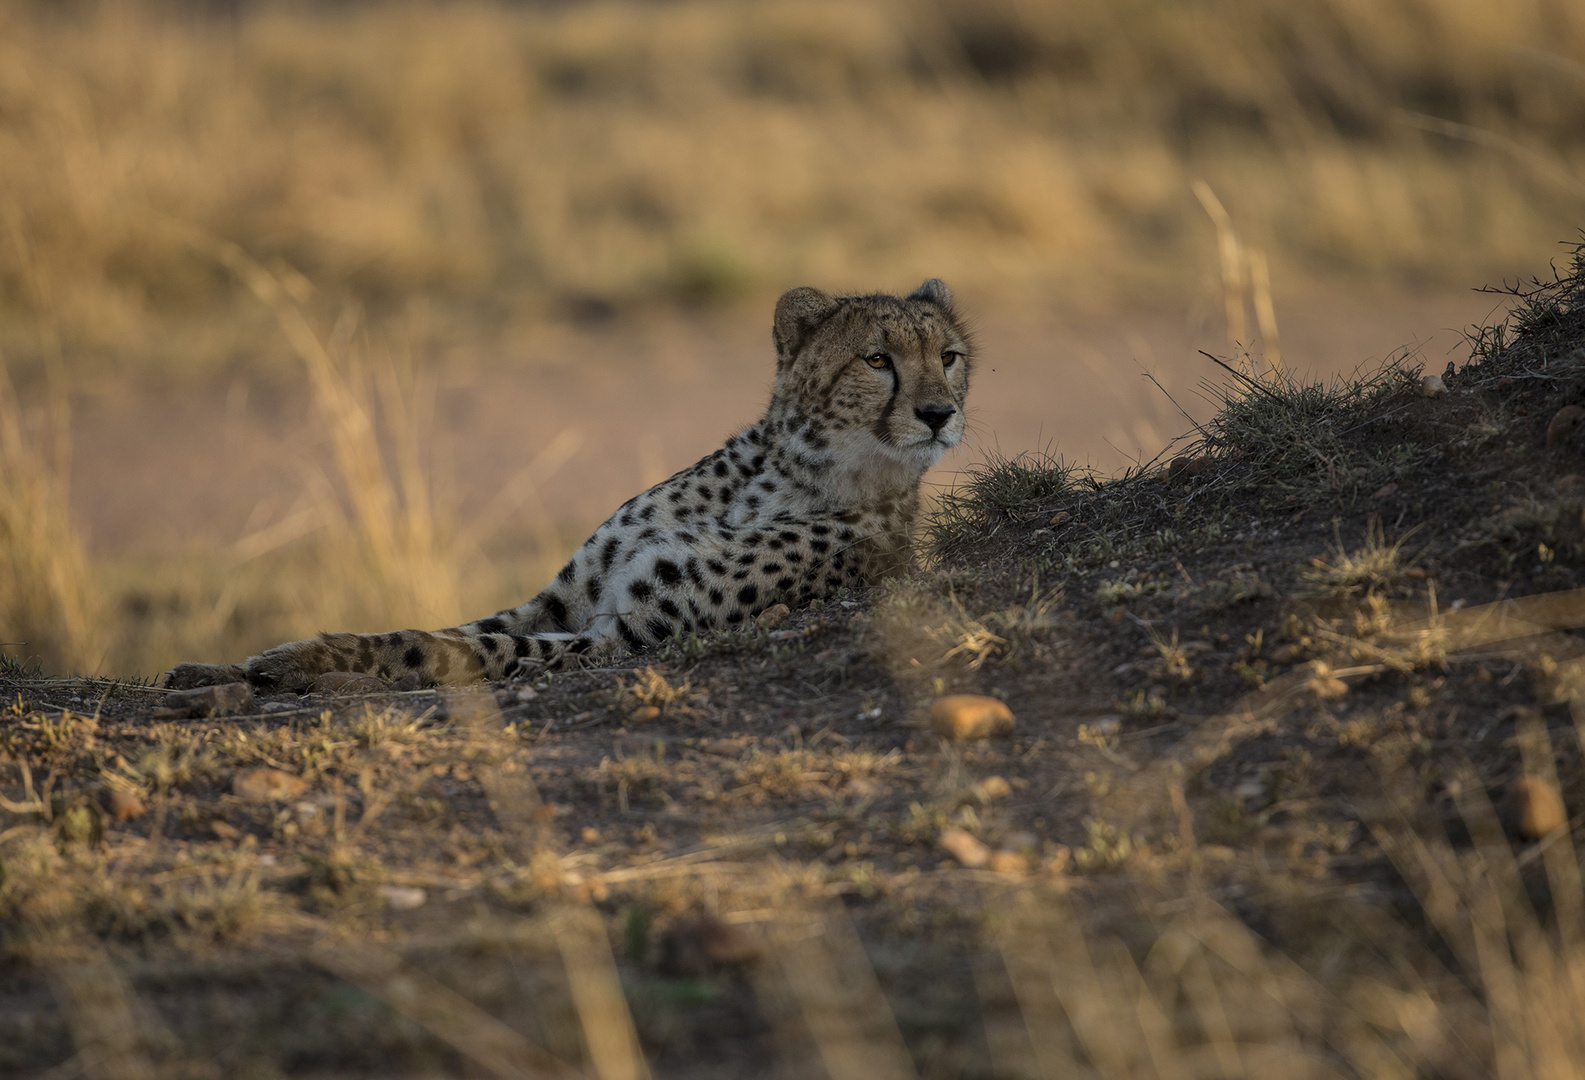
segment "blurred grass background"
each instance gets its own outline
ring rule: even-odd
[[[679,310],[762,320],[770,298],[794,283],[863,290],[941,275],[987,310],[1011,313],[1059,306],[1117,311],[1189,297],[1217,275],[1197,180],[1217,194],[1267,275],[1292,296],[1332,283],[1398,288],[1465,287],[1536,268],[1585,215],[1585,10],[1566,0],[1325,0],[1301,5],[1280,0],[988,0],[970,5],[933,0],[684,0],[674,3],[347,3],[0,0],[0,347],[19,392],[4,391],[0,611],[0,650],[62,668],[148,673],[178,658],[224,658],[319,628],[371,629],[407,621],[442,621],[503,602],[502,574],[528,589],[540,570],[496,569],[435,492],[423,446],[425,348],[409,364],[393,341],[500,342],[548,323],[601,324]],[[72,464],[61,421],[76,396],[113,384],[184,388],[239,369],[305,382],[334,435],[334,458],[292,529],[241,541],[211,565],[101,565],[85,555],[65,508]]]

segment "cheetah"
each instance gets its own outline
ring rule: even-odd
[[[367,672],[406,686],[505,680],[564,664],[573,656],[643,649],[678,634],[734,627],[774,604],[803,605],[843,588],[867,586],[907,566],[922,476],[963,434],[973,345],[944,282],[931,278],[909,295],[833,296],[808,286],[781,295],[773,317],[776,378],[766,414],[707,457],[626,502],[582,545],[542,593],[520,606],[450,629],[375,634],[331,633],[274,647],[237,665],[181,664],[164,674],[164,686],[182,688],[243,679],[266,691],[307,691],[323,672]]]

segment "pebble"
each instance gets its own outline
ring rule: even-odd
[[[985,866],[991,857],[991,852],[983,843],[961,828],[950,828],[940,833],[939,846],[965,867],[974,868]]]
[[[1007,797],[1012,791],[1012,787],[1006,779],[1000,776],[991,776],[981,781],[975,785],[975,791],[979,799],[984,802],[988,802]]]
[[[320,675],[310,688],[309,693],[328,696],[347,696],[361,694],[386,692],[390,689],[390,684],[375,675],[347,672],[327,672]]]
[[[591,826],[586,826],[581,831],[581,838],[584,843],[589,844],[595,844],[599,842],[601,838],[599,830]]]
[[[116,788],[109,791],[106,800],[106,810],[114,820],[123,821],[140,817],[147,811],[142,798],[135,790]]]
[[[1444,396],[1447,392],[1447,387],[1440,376],[1432,374],[1423,376],[1420,380],[1421,393],[1426,397],[1433,398]]]
[[[955,740],[972,740],[1011,735],[1015,727],[1015,719],[1007,705],[998,699],[982,695],[958,694],[943,697],[933,702],[930,712],[931,729],[940,737]]]
[[[1566,826],[1567,815],[1559,794],[1546,782],[1534,776],[1521,776],[1510,785],[1503,800],[1504,818],[1520,836],[1530,840],[1538,839]]]
[[[246,710],[253,700],[253,691],[248,683],[239,681],[222,685],[201,687],[167,694],[152,715],[157,719],[173,719],[218,716]]]
[[[1190,457],[1186,456],[1180,456],[1173,459],[1169,464],[1167,472],[1167,480],[1169,484],[1176,484],[1190,480],[1201,474],[1212,460],[1207,456]]]
[[[790,614],[790,608],[784,603],[777,603],[763,610],[756,618],[756,624],[765,630],[775,630]]]
[[[262,767],[237,771],[233,778],[232,789],[234,794],[246,801],[255,802],[283,801],[296,798],[308,790],[308,784],[300,778],[273,768]]]
[[[1020,876],[1028,872],[1029,866],[1028,857],[1016,851],[998,850],[989,857],[988,868],[994,872],[1011,876]]]
[[[655,705],[641,705],[629,715],[629,721],[635,723],[646,723],[658,719],[661,715],[661,710]]]
[[[427,901],[427,895],[424,889],[410,886],[388,885],[380,885],[376,891],[389,909],[396,910],[410,910],[421,906]]]
[[[241,837],[241,831],[224,820],[217,819],[210,822],[209,828],[212,834],[221,840],[234,841]]]
[[[1568,438],[1585,420],[1585,409],[1577,405],[1570,405],[1562,408],[1555,414],[1549,423],[1545,438],[1546,446],[1551,447]]]

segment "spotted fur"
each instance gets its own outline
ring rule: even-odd
[[[626,502],[582,545],[549,586],[525,604],[467,624],[437,631],[406,630],[376,635],[332,634],[278,646],[233,667],[183,664],[165,674],[166,686],[182,687],[241,677],[268,689],[303,690],[326,671],[365,672],[422,685],[503,679],[562,663],[569,654],[645,648],[679,633],[736,626],[777,602],[799,606],[843,588],[869,585],[906,565],[922,474],[962,438],[972,347],[945,284],[932,278],[907,298],[884,295],[833,297],[813,288],[791,289],[777,303],[772,334],[777,360],[775,387],[765,416],[704,459]]]

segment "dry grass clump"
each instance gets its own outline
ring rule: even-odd
[[[1408,533],[1388,544],[1379,516],[1368,521],[1363,545],[1351,552],[1345,550],[1340,537],[1330,558],[1317,558],[1300,573],[1300,580],[1320,595],[1335,597],[1362,597],[1391,595],[1407,581],[1411,563],[1403,557],[1403,547],[1409,538]]]
[[[0,353],[0,640],[0,657],[40,665],[48,670],[94,673],[103,660],[105,635],[98,596],[89,579],[87,557],[69,511],[70,439],[63,398],[57,397],[52,425],[56,431],[52,456],[35,447]]]

